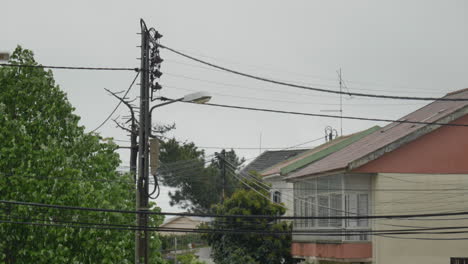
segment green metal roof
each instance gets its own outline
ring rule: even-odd
[[[291,172],[299,169],[303,167],[319,160],[329,155],[342,149],[372,133],[380,129],[380,126],[375,126],[351,136],[348,138],[330,146],[329,147],[305,157],[285,167],[281,168],[281,175],[286,175]]]

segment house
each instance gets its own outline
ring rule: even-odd
[[[330,149],[318,157],[294,166],[283,167],[279,174],[294,186],[294,214],[300,216],[350,216],[415,214],[468,211],[468,197],[465,192],[468,185],[468,126],[443,126],[439,124],[468,124],[468,101],[447,101],[437,100],[403,117],[397,122],[391,123],[382,128],[378,128],[358,140],[339,149]],[[293,234],[292,254],[298,258],[320,261],[330,261],[342,263],[371,263],[384,264],[407,263],[417,264],[468,263],[468,249],[467,236],[462,233],[468,225],[468,217],[433,217],[393,219],[311,219],[294,221],[294,230],[314,231],[316,234]],[[445,99],[468,99],[468,88],[445,95]],[[423,232],[390,232],[394,230],[414,230],[419,228],[427,231]],[[435,232],[430,228],[443,228]],[[405,122],[423,122],[418,124]],[[324,231],[323,235],[317,231]]]
[[[159,227],[159,228],[168,229],[172,229],[176,230],[181,228],[186,229],[196,229],[202,224],[211,221],[211,219],[205,218],[194,217],[184,216],[178,216],[167,219],[163,224],[162,223]],[[167,232],[161,233],[164,235],[184,235],[188,233],[186,232],[179,232],[176,231],[172,232]]]
[[[305,153],[310,149],[295,149],[293,150],[288,150],[266,151],[261,154],[241,170],[240,174],[250,176],[258,176],[259,173],[263,177],[263,171],[266,170],[279,163],[280,164],[285,161],[291,160]],[[287,210],[285,215],[292,215],[292,184],[276,179],[278,178],[271,177],[269,178],[263,178],[262,180],[267,183],[271,185],[270,193],[272,201],[276,203],[284,203]]]
[[[161,235],[169,236],[174,235],[174,242],[175,248],[178,248],[178,250],[171,250],[165,257],[172,263],[177,256],[181,254],[192,253],[196,256],[198,260],[204,263],[209,264],[214,263],[211,257],[211,248],[198,241],[193,241],[193,238],[186,239],[182,239],[182,235],[192,234],[190,233],[173,231],[175,232],[162,232]],[[181,228],[188,229],[197,229],[202,224],[212,221],[212,218],[202,217],[178,216],[167,219],[164,223],[159,226],[159,228],[171,229],[172,228],[177,229]],[[177,247],[178,244],[184,243],[188,243],[189,247],[186,249],[179,249],[184,247],[182,246]]]
[[[353,134],[339,137],[333,140],[331,140],[317,147],[303,151],[282,160],[278,159],[274,161],[270,161],[270,164],[276,161],[274,165],[264,169],[260,173],[263,181],[271,185],[271,190],[272,200],[275,202],[281,202],[285,204],[286,210],[285,216],[290,216],[294,215],[293,205],[294,207],[293,187],[293,183],[285,181],[285,177],[288,173],[315,161],[333,152],[341,149],[378,129],[380,127],[375,127],[370,129]]]

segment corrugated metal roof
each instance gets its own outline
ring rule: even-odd
[[[336,152],[322,159],[288,175],[288,179],[300,177],[332,171],[345,169],[350,164],[374,153],[387,147],[391,144],[410,135],[415,132],[427,126],[426,124],[420,124],[400,123],[394,122],[384,127],[339,151]],[[435,101],[403,117],[398,120],[432,122],[436,122],[441,119],[449,116],[457,111],[462,109],[468,106],[468,101]],[[448,94],[443,98],[464,98],[468,99],[468,89],[464,89],[459,91]]]
[[[317,161],[315,160],[317,159],[307,160],[308,158],[312,158],[319,153],[328,149],[330,149],[337,144],[344,143],[351,140],[351,138],[360,134],[368,130],[358,132],[350,135],[341,136],[331,141],[327,142],[312,149],[304,152],[300,154],[270,167],[261,172],[261,175],[265,177],[271,175],[283,173],[283,170],[291,166],[295,166],[290,170],[294,170],[304,166],[311,162]],[[303,164],[297,164],[302,162],[303,160]],[[332,151],[340,150],[338,149]]]
[[[281,169],[282,168],[291,164],[305,157],[313,154],[332,145],[345,139],[349,137],[349,135],[345,136],[340,137],[311,149],[297,155],[288,159],[286,159],[281,162],[274,164],[271,166],[264,169],[261,173],[262,176],[267,176],[275,174],[279,174]]]
[[[253,171],[260,172],[267,168],[268,168],[278,163],[291,158],[299,154],[309,150],[310,149],[297,149],[293,150],[289,150],[269,151],[264,152],[254,160],[241,170],[244,172],[249,172]]]

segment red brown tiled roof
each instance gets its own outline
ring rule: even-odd
[[[439,126],[423,124],[400,123],[394,122],[348,146],[345,148],[303,168],[289,174],[286,178],[290,179],[339,170],[350,169],[360,166],[371,160],[379,157],[379,155],[392,150],[405,142],[413,140],[420,136],[437,128]],[[428,122],[449,122],[467,113],[454,114],[468,106],[468,101],[435,101],[403,117],[398,120]],[[468,89],[464,89],[447,94],[444,98],[464,98],[468,99]],[[417,136],[417,131],[423,131]],[[427,128],[425,133],[422,128]]]

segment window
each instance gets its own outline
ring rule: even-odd
[[[348,193],[345,198],[346,216],[364,216],[369,214],[368,212],[369,204],[368,200],[369,194],[363,193]],[[368,227],[368,219],[346,219],[346,227]]]
[[[294,184],[294,191],[295,215],[300,216],[317,216],[321,217],[338,216],[343,216],[342,175],[338,175],[336,176],[332,176],[316,178],[299,182]],[[308,219],[303,221],[299,220],[295,221],[295,226],[304,228],[321,227],[342,227],[342,219]]]
[[[450,258],[450,264],[468,264],[468,258],[463,258],[454,257]]]
[[[342,195],[340,194],[331,194],[329,198],[330,198],[330,208],[329,210],[330,214],[328,214],[332,217],[336,217],[341,216],[343,215],[342,200]],[[337,227],[341,227],[343,222],[342,219],[330,219],[330,226]]]
[[[294,183],[294,216],[306,216],[333,217],[346,216],[369,215],[370,201],[370,176],[366,175],[334,175],[311,178],[299,181]],[[298,219],[294,221],[294,227],[300,229],[339,229],[343,228],[350,229],[365,229],[369,227],[369,223],[368,219],[328,219]],[[345,235],[343,239],[348,240],[367,240],[370,238],[366,235]]]
[[[276,203],[281,203],[281,192],[277,191],[276,190],[273,194],[273,202]]]
[[[363,216],[369,215],[368,212],[369,203],[368,202],[368,196],[370,195],[361,193],[357,195],[358,199],[356,200],[358,201],[357,206],[358,204],[357,211],[358,215]],[[368,219],[359,219],[358,222],[358,226],[361,227],[367,227],[368,225]]]

